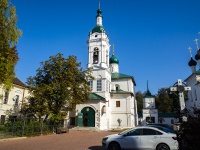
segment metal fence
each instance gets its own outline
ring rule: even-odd
[[[47,120],[48,121],[41,121],[33,119],[19,119],[13,118],[15,119],[8,119],[4,124],[0,124],[0,139],[10,138],[17,137],[24,137],[35,136],[47,134],[51,134],[55,132],[56,132],[56,128],[64,126],[62,125],[57,126],[55,127],[51,122]]]

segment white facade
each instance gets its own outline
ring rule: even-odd
[[[178,122],[180,120],[174,116],[176,115],[172,113],[159,113],[157,108],[156,110],[156,106],[155,99],[151,94],[147,88],[147,92],[144,98],[143,99],[143,107],[141,116],[138,117],[139,123],[139,125],[145,125],[149,123],[154,123],[159,124],[157,123],[163,124],[161,123],[166,124],[167,124],[172,126],[173,124]]]
[[[91,90],[90,99],[87,103],[77,105],[75,111],[70,113],[69,116],[70,119],[76,118],[75,126],[94,127],[98,128],[101,130],[116,128],[129,128],[133,127],[137,125],[137,106],[136,101],[134,96],[135,90],[135,82],[133,77],[131,76],[119,73],[119,61],[113,54],[113,58],[109,58],[110,48],[109,39],[102,24],[102,20],[101,9],[97,9],[96,25],[89,34],[89,38],[87,42],[88,46],[88,63],[87,67],[92,70],[92,75],[94,79],[90,81],[90,88]]]
[[[18,78],[14,78],[13,81],[13,87],[8,91],[6,91],[1,85],[0,89],[0,93],[1,97],[0,102],[0,119],[2,123],[4,122],[6,118],[10,115],[14,116],[18,116],[21,108],[22,103],[24,102],[27,96],[29,96],[29,94],[28,89],[27,89],[25,84],[21,82]]]
[[[187,86],[191,87],[191,89],[192,90],[188,91],[188,100],[186,102],[186,106],[188,110],[192,113],[193,109],[193,108],[197,108],[200,109],[200,70],[196,71],[196,72],[191,74],[187,79],[185,79],[186,84],[187,82]]]

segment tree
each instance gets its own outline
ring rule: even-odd
[[[143,95],[141,91],[137,91],[136,93],[137,107],[138,113],[142,113],[143,106],[143,102],[144,94]]]
[[[169,88],[162,88],[158,90],[158,94],[157,94],[155,99],[156,101],[156,105],[159,111],[159,112],[166,113],[171,113],[177,110],[178,107],[179,109],[179,106],[178,95],[172,92],[171,92]]]
[[[8,0],[0,0],[0,84],[3,84],[5,89],[9,89],[12,85],[12,81],[15,76],[15,66],[18,60],[19,60],[18,53],[16,47],[16,45],[18,41],[18,37],[22,35],[22,31],[17,28],[16,23],[17,21],[16,10],[15,6],[11,5],[10,1]]]
[[[180,129],[177,134],[178,136],[178,140],[181,148],[189,150],[199,150],[200,144],[199,140],[200,130],[199,125],[200,127],[200,109],[194,108],[193,115],[189,115],[188,120],[187,122],[183,122],[180,127]]]
[[[69,56],[66,60],[61,53],[59,53],[55,56],[51,56],[50,59],[44,62],[41,62],[41,67],[37,71],[37,76],[29,77],[27,83],[30,88],[31,93],[31,97],[29,99],[29,103],[24,104],[21,112],[25,115],[37,117],[40,119],[44,115],[46,120],[49,116],[54,123],[58,123],[66,117],[68,111],[74,109],[75,106],[88,100],[89,100],[89,90],[88,79],[92,78],[90,70],[83,70],[80,66],[82,64],[77,62],[77,57],[73,56]]]

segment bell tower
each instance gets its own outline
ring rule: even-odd
[[[102,12],[99,4],[99,7],[97,11],[96,21],[96,25],[89,34],[89,38],[87,42],[88,46],[88,62],[87,67],[89,68],[94,67],[109,68],[109,55],[110,47],[108,35],[107,35],[102,23],[102,18],[103,20],[102,13]]]

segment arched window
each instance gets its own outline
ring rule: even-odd
[[[102,116],[105,112],[106,114],[106,106],[104,105],[101,110],[101,111]]]
[[[98,63],[99,51],[100,50],[96,47],[94,48],[93,57],[93,63],[96,64]]]
[[[120,87],[117,83],[115,86],[115,90],[117,91],[121,88]]]

